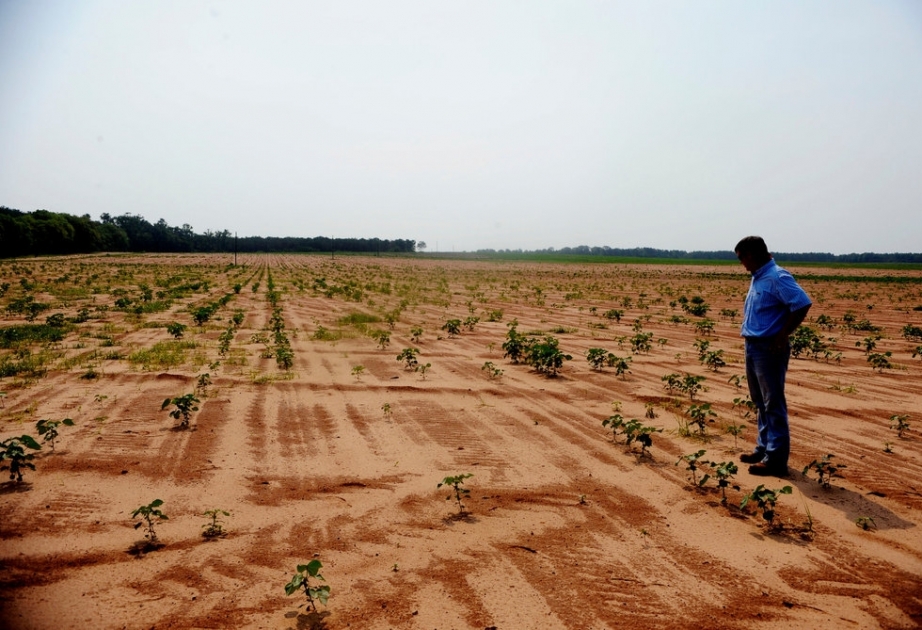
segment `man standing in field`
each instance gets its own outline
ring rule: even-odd
[[[745,341],[746,374],[751,398],[756,406],[758,433],[755,451],[739,457],[742,462],[751,464],[749,473],[760,476],[787,477],[790,448],[790,437],[784,387],[790,352],[789,336],[804,321],[812,302],[790,273],[776,264],[761,237],[749,236],[742,239],[734,249],[741,263],[753,276],[745,302],[741,334]]]

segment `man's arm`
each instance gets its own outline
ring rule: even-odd
[[[778,349],[783,348],[786,343],[788,338],[802,323],[805,319],[812,304],[807,305],[789,313],[782,328],[772,341],[772,345]]]

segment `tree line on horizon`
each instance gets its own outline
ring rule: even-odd
[[[487,255],[496,254],[533,254],[599,256],[635,258],[651,258],[685,260],[737,260],[736,252],[729,250],[707,251],[666,250],[647,247],[625,248],[614,248],[606,246],[594,247],[582,245],[574,247],[550,248],[534,250],[488,249],[476,250],[477,254]],[[773,252],[773,257],[793,262],[884,263],[922,263],[922,253],[867,253],[836,254],[820,252],[795,253]]]
[[[196,252],[208,253],[237,251],[243,253],[269,252],[290,253],[332,252],[383,253],[411,253],[426,249],[425,243],[407,239],[304,237],[267,237],[249,236],[237,238],[227,230],[197,234],[190,225],[170,226],[163,218],[152,224],[140,215],[126,214],[114,217],[105,212],[97,222],[87,214],[79,216],[38,209],[31,213],[0,206],[0,259],[22,256],[107,252],[152,252],[159,253]],[[481,249],[473,253],[484,255],[499,254],[540,254],[623,257],[687,260],[736,260],[735,252],[729,251],[700,251],[668,250],[647,247],[627,248],[582,246],[531,250]],[[922,263],[922,253],[856,253],[839,255],[819,252],[804,253],[774,253],[777,258],[794,262],[895,263]]]
[[[239,252],[243,253],[266,252],[322,252],[409,253],[416,251],[416,241],[408,239],[381,239],[313,237],[264,237],[252,236],[236,238],[229,230],[196,233],[190,225],[170,226],[163,218],[152,224],[142,216],[127,214],[113,217],[107,213],[102,214],[99,221],[92,220],[90,215],[77,216],[40,209],[30,213],[0,206],[0,258],[23,256],[107,252]]]

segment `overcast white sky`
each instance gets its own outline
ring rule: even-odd
[[[595,246],[728,250],[745,234],[762,234],[774,252],[922,252],[922,1],[632,1],[291,2],[0,0],[0,206],[92,215],[132,213],[201,231],[226,229],[244,235],[410,238],[427,242],[430,251]]]

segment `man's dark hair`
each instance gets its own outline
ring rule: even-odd
[[[758,236],[747,236],[739,241],[736,246],[734,251],[738,254],[747,254],[751,256],[756,260],[769,260],[771,256],[768,250],[767,246],[762,238]]]

